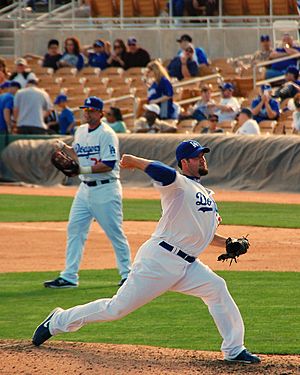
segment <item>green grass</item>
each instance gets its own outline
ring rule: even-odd
[[[284,204],[269,204],[242,202],[218,202],[218,208],[223,220],[223,224],[242,225],[250,225],[270,227],[300,228],[300,205]],[[4,194],[0,196],[0,222],[60,221],[64,221],[68,220],[68,216],[73,198],[69,197],[55,197],[35,196],[13,195]],[[161,209],[159,200],[124,199],[124,219],[136,221],[156,221],[160,218]]]
[[[119,321],[91,324],[74,333],[56,336],[56,340],[111,343],[136,344],[177,348],[203,350],[219,350],[221,339],[204,303],[196,298],[168,292]],[[300,332],[299,309],[300,294],[299,289],[299,273],[285,272],[218,272],[226,280],[229,288],[242,313],[246,329],[245,342],[251,351],[264,353],[300,354],[300,350],[297,332]],[[56,306],[67,308],[101,298],[113,296],[117,289],[116,284],[119,278],[115,269],[102,271],[81,271],[81,286],[76,289],[54,290],[42,287],[43,281],[58,276],[55,272],[39,273],[8,273],[0,274],[0,339],[30,339],[37,324]]]

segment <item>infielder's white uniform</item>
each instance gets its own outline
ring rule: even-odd
[[[225,358],[230,359],[236,357],[243,349],[244,325],[239,311],[228,291],[224,280],[213,272],[210,268],[198,260],[191,263],[177,255],[178,251],[182,251],[191,256],[197,257],[202,253],[212,240],[220,220],[215,203],[210,192],[203,187],[200,183],[177,173],[175,181],[167,186],[155,185],[161,194],[163,213],[155,231],[150,239],[140,247],[127,281],[112,298],[102,299],[63,311],[58,310],[50,320],[49,331],[53,336],[62,332],[76,331],[84,325],[91,322],[100,322],[116,320],[130,313],[168,290],[176,291],[201,298],[207,306],[223,339],[222,348]],[[167,251],[165,247],[173,248],[172,252]]]
[[[122,279],[127,277],[130,270],[130,252],[128,242],[124,234],[122,227],[123,214],[122,211],[122,188],[119,179],[119,147],[117,135],[109,126],[102,122],[101,125],[94,130],[90,130],[88,124],[81,125],[76,132],[73,144],[73,148],[77,155],[81,167],[93,166],[100,161],[111,161],[116,160],[114,168],[109,172],[78,175],[82,182],[77,192],[70,211],[68,229],[68,236],[66,254],[66,265],[64,270],[60,275],[63,279],[78,285],[78,272],[84,246],[92,219],[95,218],[111,241],[115,252],[120,275]]]

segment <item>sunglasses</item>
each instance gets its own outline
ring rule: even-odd
[[[208,121],[213,122],[218,122],[218,120],[216,119],[211,119]]]
[[[195,52],[194,51],[193,49],[187,49],[184,51],[191,53]]]
[[[136,46],[136,44],[132,43],[128,43],[128,46]]]
[[[122,47],[119,45],[114,45],[114,49],[118,49]]]
[[[83,111],[88,113],[92,112],[90,113],[100,112],[100,110],[98,110],[91,108],[83,108]]]

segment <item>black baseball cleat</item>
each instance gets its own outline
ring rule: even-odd
[[[66,288],[74,288],[78,287],[78,284],[75,284],[68,281],[60,277],[57,278],[57,279],[46,281],[44,283],[44,287],[49,288],[55,288],[59,289]]]
[[[59,311],[63,311],[63,309],[58,307],[53,310],[50,313],[42,323],[38,326],[34,332],[32,339],[32,341],[33,345],[38,346],[39,346],[47,340],[52,337],[52,336],[49,329],[49,324],[51,319],[55,313]]]
[[[118,286],[122,286],[125,282],[127,279],[128,278],[124,278],[120,280],[118,284]]]
[[[249,364],[260,363],[261,361],[261,359],[257,356],[244,349],[239,355],[232,359],[225,359],[225,361],[232,362]]]

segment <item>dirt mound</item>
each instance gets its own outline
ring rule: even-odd
[[[158,348],[143,346],[100,344],[63,342],[51,341],[39,348],[33,347],[29,341],[0,341],[1,374],[6,375],[23,373],[28,374],[93,374],[110,375],[141,374],[178,375],[204,374],[208,375],[249,374],[299,374],[300,356],[261,355],[262,363],[257,365],[233,364],[224,362],[220,353],[186,350]]]

